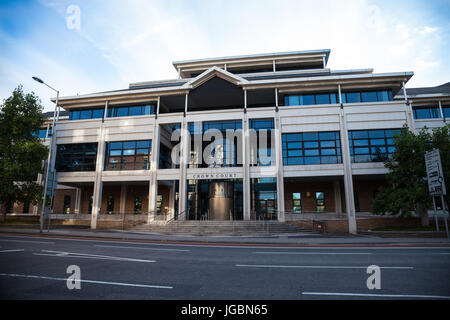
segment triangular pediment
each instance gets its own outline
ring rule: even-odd
[[[248,83],[248,81],[241,77],[214,66],[187,82],[181,87],[188,89],[194,89],[213,78],[216,77],[220,78],[237,86],[242,85]]]

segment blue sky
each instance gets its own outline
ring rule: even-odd
[[[450,81],[450,63],[448,58],[450,49],[450,0],[413,1],[319,0],[314,1],[216,0],[153,1],[149,0],[67,1],[46,0],[26,1],[4,1],[0,1],[0,100],[6,98],[18,84],[22,84],[25,91],[33,91],[40,96],[47,111],[53,107],[49,100],[54,94],[47,88],[33,81],[31,77],[35,74],[58,89],[63,96],[127,88],[130,82],[176,78],[176,72],[172,65],[172,61],[207,57],[316,49],[331,49],[329,67],[334,70],[364,68],[374,68],[375,72],[415,71],[415,75],[409,83],[408,87],[433,86]],[[66,21],[73,14],[66,11],[71,4],[80,8],[80,29],[69,29]]]

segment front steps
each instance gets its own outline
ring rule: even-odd
[[[292,233],[302,233],[308,231],[300,227],[301,226],[275,221],[198,221],[188,220],[186,221],[177,220],[166,223],[161,221],[157,221],[146,224],[140,225],[130,229],[130,231],[165,234],[186,235],[232,235],[239,236],[262,235],[268,235]]]

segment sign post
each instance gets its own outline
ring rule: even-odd
[[[438,216],[437,213],[435,197],[440,197],[441,199],[442,212],[444,215],[444,220],[447,236],[450,240],[446,213],[445,208],[444,195],[446,195],[446,189],[440,156],[439,150],[434,148],[431,152],[426,152],[425,157],[427,176],[429,192],[433,199],[434,212],[435,216],[436,226],[437,232],[439,232]]]

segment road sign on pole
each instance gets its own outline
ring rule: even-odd
[[[425,156],[427,176],[428,182],[429,192],[431,196],[441,196],[446,195],[446,189],[440,156],[439,149],[434,149],[431,151],[426,153]]]
[[[450,236],[448,228],[447,218],[445,207],[444,195],[446,195],[446,189],[440,156],[439,150],[434,148],[431,152],[426,152],[425,156],[427,176],[429,191],[430,194],[433,198],[434,213],[435,215],[436,229],[439,233],[439,229],[438,214],[436,208],[436,204],[435,197],[440,197],[441,199],[442,210],[441,212],[443,215],[447,236],[450,240]]]

